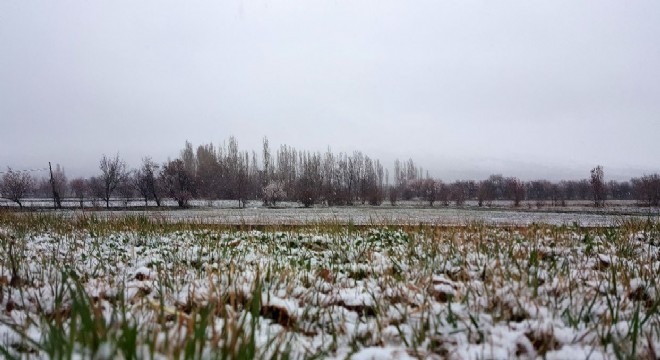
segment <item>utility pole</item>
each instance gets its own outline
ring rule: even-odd
[[[49,162],[50,180],[51,185],[52,189],[54,202],[54,206],[58,209],[61,209],[61,201],[59,193],[56,188],[55,185],[55,181],[53,175],[52,169],[51,162]]]

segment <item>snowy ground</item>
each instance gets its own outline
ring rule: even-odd
[[[578,224],[582,226],[613,226],[630,219],[644,220],[650,218],[654,220],[660,219],[659,209],[644,209],[644,212],[623,210],[598,211],[579,209],[564,209],[536,210],[503,208],[447,207],[381,207],[360,206],[356,207],[317,207],[308,209],[289,207],[272,209],[260,207],[242,209],[234,208],[197,208],[185,210],[143,211],[107,211],[94,212],[97,217],[122,217],[128,215],[145,216],[168,221],[177,221],[216,224],[245,224],[252,225],[336,223],[341,224],[376,225],[390,224],[405,225],[429,224],[436,225],[464,225],[475,222],[496,225],[526,225],[535,224],[570,225]],[[82,211],[69,212],[77,217]]]
[[[634,201],[609,201],[604,208],[594,208],[592,203],[587,201],[569,201],[565,207],[554,207],[549,202],[540,207],[534,202],[524,202],[521,207],[513,208],[510,201],[496,201],[489,206],[479,207],[475,201],[469,201],[463,206],[442,206],[438,204],[430,208],[427,203],[418,201],[402,201],[396,206],[385,204],[378,206],[359,205],[344,207],[329,207],[320,205],[310,208],[303,208],[299,203],[289,202],[279,203],[277,208],[268,208],[258,201],[248,202],[247,208],[237,208],[237,201],[217,200],[212,201],[200,200],[192,201],[190,209],[178,209],[175,202],[165,201],[164,208],[156,208],[154,203],[147,210],[143,210],[144,202],[135,200],[122,209],[112,208],[106,211],[98,202],[96,210],[92,210],[93,205],[90,201],[86,203],[87,210],[73,209],[59,210],[55,212],[71,217],[76,217],[86,213],[92,213],[101,218],[112,218],[130,216],[145,216],[170,222],[191,222],[212,224],[255,225],[295,225],[333,222],[339,224],[380,225],[386,224],[409,225],[425,224],[440,225],[464,225],[475,222],[494,225],[523,225],[538,224],[594,226],[615,226],[627,220],[660,220],[660,208],[638,207]],[[32,200],[25,206],[35,208],[52,206],[52,202],[41,200]],[[113,206],[123,206],[120,200],[115,200]],[[15,206],[5,202],[3,206],[11,208]]]
[[[657,280],[660,269],[660,227],[656,224],[627,222],[615,228],[597,229],[536,225],[514,231],[475,223],[462,228],[444,229],[421,228],[408,232],[391,227],[352,232],[346,227],[321,230],[306,227],[294,232],[243,232],[161,229],[99,223],[69,226],[61,222],[33,219],[31,223],[0,222],[1,263],[0,268],[0,350],[5,356],[113,358],[117,356],[147,358],[175,358],[261,357],[384,359],[426,358],[473,359],[536,358],[561,359],[658,358],[660,351],[660,296]]]

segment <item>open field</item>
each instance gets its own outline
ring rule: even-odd
[[[629,358],[656,359],[660,353],[660,294],[656,277],[660,270],[660,223],[628,219],[608,228],[552,225],[494,226],[472,221],[461,226],[399,225],[356,226],[333,223],[289,227],[267,226],[254,229],[169,221],[142,216],[126,216],[109,220],[94,216],[68,218],[52,215],[2,213],[0,219],[0,352],[6,357],[63,358],[316,358],[393,359],[416,358],[484,359],[521,358],[574,359]]]
[[[614,226],[625,221],[650,219],[657,222],[660,218],[660,208],[639,207],[635,201],[609,201],[603,208],[594,208],[592,202],[584,201],[569,201],[566,206],[552,206],[548,203],[540,206],[532,202],[526,202],[516,208],[512,206],[510,201],[497,201],[490,206],[478,207],[476,202],[469,201],[463,206],[443,206],[437,204],[430,208],[427,203],[416,201],[402,201],[396,206],[387,205],[377,206],[360,205],[339,207],[315,206],[307,209],[297,203],[287,202],[278,203],[276,208],[264,207],[260,201],[251,201],[246,208],[237,208],[237,201],[193,201],[190,209],[180,209],[172,201],[166,201],[161,209],[152,204],[145,210],[143,201],[132,201],[124,205],[121,201],[115,200],[108,211],[97,203],[86,202],[84,211],[74,206],[55,212],[71,219],[91,213],[100,218],[121,218],[127,216],[146,216],[159,221],[235,225],[303,225],[331,223],[345,225],[349,224],[377,226],[382,224],[413,225],[425,224],[446,226],[463,225],[473,222],[478,222],[490,225],[519,225],[524,226],[534,224],[567,225],[576,225],[590,227]],[[49,212],[53,202],[42,200],[32,200],[27,203],[26,211]],[[16,209],[18,207],[5,202],[4,209]]]
[[[617,209],[606,211],[588,211],[568,208],[564,209],[535,210],[504,208],[448,207],[410,207],[412,208],[356,206],[352,207],[281,208],[274,209],[258,208],[237,209],[233,208],[200,208],[187,210],[145,211],[121,211],[99,212],[96,216],[107,218],[114,218],[126,216],[147,216],[151,218],[171,222],[190,222],[212,224],[243,225],[303,225],[331,223],[341,225],[349,224],[379,226],[383,224],[396,225],[417,225],[421,224],[447,226],[464,225],[475,222],[493,225],[516,225],[525,226],[533,224],[568,225],[577,225],[591,227],[615,226],[619,223],[630,220],[660,219],[660,215],[657,209]],[[75,211],[70,215],[79,216],[81,212]]]

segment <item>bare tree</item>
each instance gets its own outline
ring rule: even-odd
[[[380,206],[384,200],[385,194],[385,175],[383,167],[378,160],[372,160],[368,157],[366,157],[366,172],[365,179],[367,186],[368,201],[370,205]]]
[[[105,189],[103,180],[99,177],[92,177],[87,181],[88,191],[91,196],[92,206],[96,208],[99,200],[103,200],[105,195]]]
[[[464,204],[467,196],[468,187],[468,183],[464,181],[456,181],[450,185],[450,199],[454,201],[457,206],[460,206]]]
[[[1,196],[18,204],[20,208],[24,207],[21,200],[33,189],[35,181],[32,176],[27,172],[15,171],[8,167],[8,171],[4,175],[0,184],[0,194]]]
[[[270,150],[268,138],[264,136],[263,141],[262,155],[263,163],[263,171],[260,184],[264,188],[270,181],[273,176],[273,161]]]
[[[505,189],[507,194],[507,198],[513,201],[514,207],[518,207],[525,196],[525,185],[520,179],[516,178],[507,178],[505,181]]]
[[[606,195],[606,191],[604,179],[604,174],[603,167],[600,165],[591,170],[591,177],[590,182],[592,187],[594,199],[594,203],[596,207],[600,207],[604,205]]]
[[[552,183],[546,180],[534,180],[527,183],[525,191],[527,195],[528,200],[534,200],[536,205],[538,208],[542,207],[546,205],[546,200],[551,199],[553,190],[552,189]]]
[[[620,182],[612,180],[607,183],[608,197],[612,199],[623,200],[627,200],[631,199],[632,194],[633,190],[630,182],[626,181]]]
[[[82,178],[75,178],[70,181],[69,186],[72,190],[73,194],[79,201],[80,207],[83,208],[83,204],[84,198],[88,192],[88,185],[86,180]]]
[[[263,190],[263,201],[266,206],[275,206],[277,202],[282,200],[286,197],[286,193],[284,189],[284,184],[279,181],[273,181],[266,186]]]
[[[103,193],[102,198],[106,204],[106,208],[109,208],[109,202],[112,195],[119,185],[126,180],[128,176],[125,162],[121,160],[117,154],[114,158],[109,158],[104,154],[100,162],[100,166],[101,174],[99,179],[101,180],[103,187]]]
[[[148,200],[153,199],[159,208],[161,204],[162,190],[162,186],[160,181],[156,174],[159,166],[148,157],[144,157],[142,165],[134,174],[133,181],[135,187],[144,199],[146,207],[148,204]]]
[[[131,182],[127,180],[120,183],[117,188],[117,192],[121,198],[124,207],[128,207],[128,204],[135,194],[135,187]],[[131,178],[133,177],[130,173],[127,177]]]
[[[451,190],[450,187],[441,181],[438,180],[438,193],[437,200],[441,202],[443,206],[447,206],[449,205],[450,197],[451,193],[450,195]]]
[[[214,199],[218,197],[219,193],[218,189],[221,187],[222,172],[220,166],[217,152],[213,144],[204,145],[200,145],[197,149],[196,154],[196,166],[195,181],[197,193],[198,195],[207,199]]]
[[[647,206],[660,206],[660,174],[653,174],[651,175],[645,175],[640,178],[636,178],[631,180],[633,191],[637,200]]]
[[[428,179],[419,180],[420,193],[420,197],[424,199],[425,201],[429,202],[429,206],[433,207],[436,200],[438,200],[440,191],[440,185],[437,181],[430,178],[426,178]]]
[[[276,154],[277,171],[274,175],[274,180],[281,182],[284,188],[284,191],[287,196],[293,198],[295,197],[295,182],[297,175],[297,165],[298,153],[294,148],[284,145],[282,145]]]
[[[399,198],[400,192],[399,188],[395,186],[389,186],[388,189],[388,198],[391,206],[396,206],[396,204]]]
[[[246,206],[248,199],[250,195],[251,185],[251,180],[249,176],[249,154],[245,152],[239,156],[236,171],[234,175],[234,193],[237,200],[240,208],[244,208]]]
[[[566,205],[566,201],[565,189],[559,184],[555,183],[551,183],[549,187],[550,196],[552,201],[552,205],[555,206],[564,206]]]
[[[323,183],[323,179],[321,176],[321,159],[320,154],[301,153],[299,154],[300,158],[300,174],[297,180],[295,189],[296,193],[295,195],[297,200],[301,202],[305,207],[309,207],[315,204],[321,196],[321,191]]]
[[[38,198],[48,198],[53,196],[51,182],[49,178],[34,178],[34,183],[31,192],[32,195]]]
[[[479,182],[477,195],[478,205],[479,207],[483,206],[484,202],[485,202],[487,206],[491,206],[493,201],[496,196],[496,187],[495,183],[491,180],[492,176],[490,178]]]
[[[178,159],[168,163],[163,169],[161,176],[164,186],[168,194],[177,201],[179,207],[187,207],[189,201],[193,198],[195,190],[193,176],[187,169],[183,161]]]
[[[195,176],[196,172],[196,161],[194,152],[192,146],[191,142],[186,141],[184,149],[180,152],[180,158],[184,165],[186,172],[192,176]]]

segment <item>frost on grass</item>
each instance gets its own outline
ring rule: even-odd
[[[178,357],[219,358],[288,356],[366,359],[448,358],[453,359],[560,359],[657,358],[660,350],[660,301],[656,276],[660,270],[660,253],[656,232],[627,227],[591,230],[569,227],[532,226],[510,230],[485,226],[438,229],[349,231],[345,228],[283,232],[178,231],[164,232],[133,231],[117,229],[103,234],[83,229],[56,232],[45,229],[32,233],[5,225],[1,238],[3,255],[0,266],[0,350],[4,356],[56,357],[60,356],[166,358]]]

